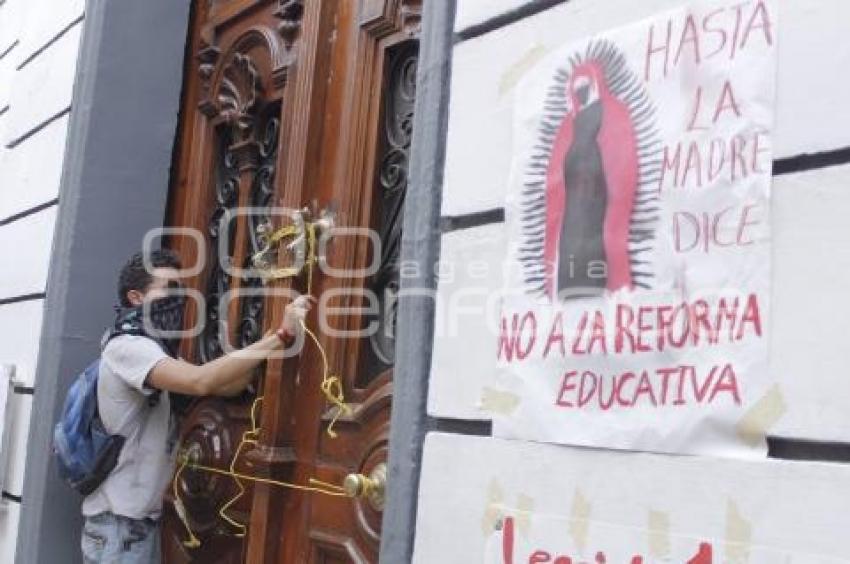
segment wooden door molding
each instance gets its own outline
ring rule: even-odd
[[[244,17],[247,12],[256,10],[258,6],[270,3],[265,0],[244,0],[240,1],[228,0],[211,0],[206,22],[208,22],[207,33],[212,32],[235,19]],[[283,39],[287,50],[291,49],[295,43],[300,31],[305,0],[274,0],[275,7],[273,13],[280,21],[276,27]]]
[[[420,35],[421,29],[422,0],[363,0],[359,22],[361,27],[376,40],[399,33],[403,33],[411,37]]]
[[[351,538],[345,535],[321,532],[311,532],[308,537],[313,547],[309,562],[334,564],[338,563],[369,564],[376,561],[368,558]]]

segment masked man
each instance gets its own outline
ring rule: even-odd
[[[82,538],[83,557],[86,563],[150,563],[159,561],[159,524],[163,493],[172,476],[176,460],[176,425],[172,414],[169,393],[197,396],[233,396],[245,389],[254,377],[256,367],[271,354],[284,348],[294,337],[313,302],[313,298],[302,296],[287,305],[281,325],[241,351],[225,355],[203,365],[195,365],[177,358],[176,345],[179,340],[168,339],[169,333],[182,330],[185,298],[177,292],[180,261],[170,250],[133,255],[121,270],[118,285],[119,300],[118,317],[102,351],[97,393],[99,416],[107,431],[127,437],[115,468],[98,489],[85,498],[82,509],[85,520]]]

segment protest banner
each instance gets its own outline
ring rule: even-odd
[[[499,392],[515,398],[508,409],[492,412],[496,436],[612,448],[741,456],[764,455],[764,432],[783,413],[784,400],[768,370],[770,263],[770,203],[777,25],[773,3],[763,0],[744,1],[698,1],[641,22],[552,50],[524,76],[515,93],[514,160],[506,210],[509,258],[497,338],[498,371],[494,378]]]

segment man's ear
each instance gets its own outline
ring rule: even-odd
[[[130,304],[135,307],[143,304],[144,294],[138,290],[131,290],[127,292],[127,297]]]

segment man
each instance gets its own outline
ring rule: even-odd
[[[195,365],[176,358],[174,341],[169,342],[167,332],[181,330],[185,298],[177,293],[180,262],[171,251],[154,251],[145,256],[140,253],[133,256],[121,270],[118,286],[120,303],[118,319],[102,352],[97,394],[99,414],[107,432],[127,437],[116,467],[98,489],[84,499],[82,510],[85,520],[82,537],[82,551],[86,563],[150,563],[159,561],[159,523],[163,493],[173,474],[176,458],[176,423],[171,415],[169,392],[198,396],[214,395],[233,396],[244,390],[254,376],[254,369],[273,352],[281,350],[295,335],[312,304],[313,298],[302,296],[287,305],[281,326],[238,353],[225,355],[204,365]]]

